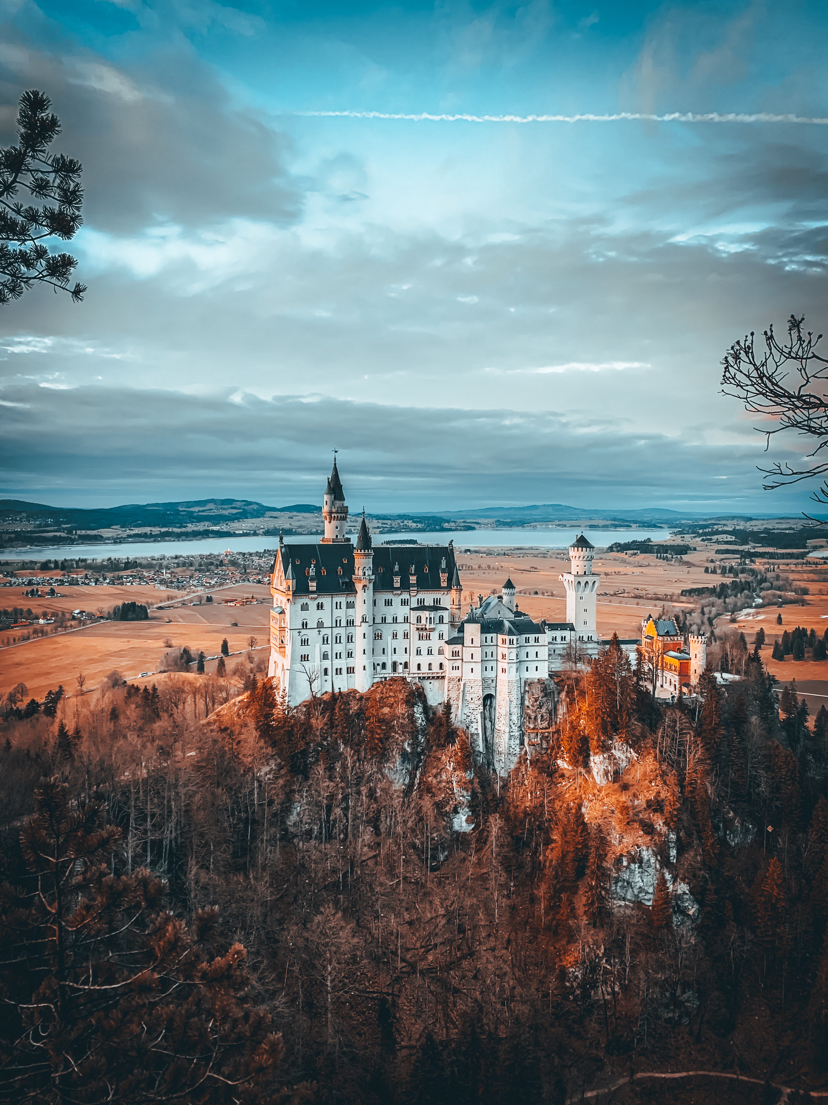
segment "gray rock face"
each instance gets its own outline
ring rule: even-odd
[[[629,764],[635,762],[637,758],[634,751],[625,743],[615,740],[608,751],[590,757],[590,769],[597,785],[602,786],[606,785],[623,772]]]
[[[551,728],[555,724],[557,708],[557,692],[553,679],[528,681],[525,685],[524,704],[524,730],[542,730]]]

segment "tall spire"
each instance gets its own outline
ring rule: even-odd
[[[337,467],[336,458],[335,454],[331,475],[328,483],[335,502],[345,502],[345,497]]]
[[[371,536],[367,526],[364,511],[358,535],[356,547],[356,551],[365,552],[372,550]]]

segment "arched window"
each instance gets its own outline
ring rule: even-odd
[[[421,663],[418,663],[417,666],[417,671],[421,671],[422,669]]]
[[[321,619],[317,619],[316,627],[321,629],[324,625],[324,621]]]
[[[322,659],[324,660],[328,660],[329,658],[329,652],[327,651],[323,651],[322,655]]]
[[[307,629],[308,627],[308,623],[307,619],[303,619],[301,623],[301,628],[303,629]]]
[[[307,602],[303,602],[300,607],[300,611],[305,611],[309,610],[309,605]]]
[[[382,670],[386,670],[386,662],[382,662],[381,664],[381,668]]]
[[[443,625],[444,621],[444,617],[441,613],[438,618],[438,623]]]
[[[324,610],[324,602],[317,602],[316,606],[317,610]]]
[[[431,671],[432,669],[432,664],[430,661],[428,664],[428,670]]]
[[[417,624],[421,624],[422,622],[422,617],[421,615],[417,615],[416,622]]]
[[[329,636],[328,634],[324,634],[322,638],[322,644],[325,645],[329,644]]]

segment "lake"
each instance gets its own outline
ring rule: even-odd
[[[228,535],[224,537],[156,542],[147,540],[110,544],[99,543],[95,544],[0,550],[0,560],[84,558],[135,557],[213,554],[229,550],[235,552],[251,552],[276,549],[278,538],[256,536],[246,537]],[[568,548],[581,531],[576,528],[549,528],[532,529],[505,529],[376,534],[373,543],[404,540],[423,544],[446,544],[452,539],[457,549],[519,547]],[[596,547],[604,547],[615,542],[649,539],[660,542],[671,536],[668,529],[636,529],[585,530],[585,535]],[[317,543],[320,535],[286,535],[286,541],[296,543]]]

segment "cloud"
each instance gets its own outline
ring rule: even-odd
[[[265,220],[280,225],[295,223],[303,207],[303,189],[292,178],[288,164],[289,140],[257,112],[234,101],[216,74],[177,35],[142,60],[118,65],[78,48],[37,49],[10,29],[0,53],[0,73],[6,80],[0,91],[10,109],[24,86],[46,88],[63,127],[54,149],[79,159],[84,167],[84,222],[96,230],[119,234],[140,232],[148,226],[169,223],[186,227],[200,227],[232,217]],[[6,145],[13,135],[0,132],[0,144]],[[6,126],[12,123],[13,113],[8,113]]]
[[[709,497],[709,482],[727,466],[733,473],[724,502],[755,504],[758,498],[752,464],[761,457],[761,443],[714,445],[685,441],[658,431],[643,432],[606,419],[590,420],[555,411],[496,411],[442,407],[423,410],[358,401],[345,402],[323,397],[280,396],[270,401],[228,389],[221,394],[197,395],[168,390],[86,386],[59,393],[24,383],[6,388],[3,401],[9,412],[3,444],[5,494],[48,500],[120,502],[137,497],[194,498],[222,494],[242,495],[272,504],[318,499],[331,444],[338,446],[348,501],[391,512],[489,503],[566,502],[583,506],[642,506]]]

